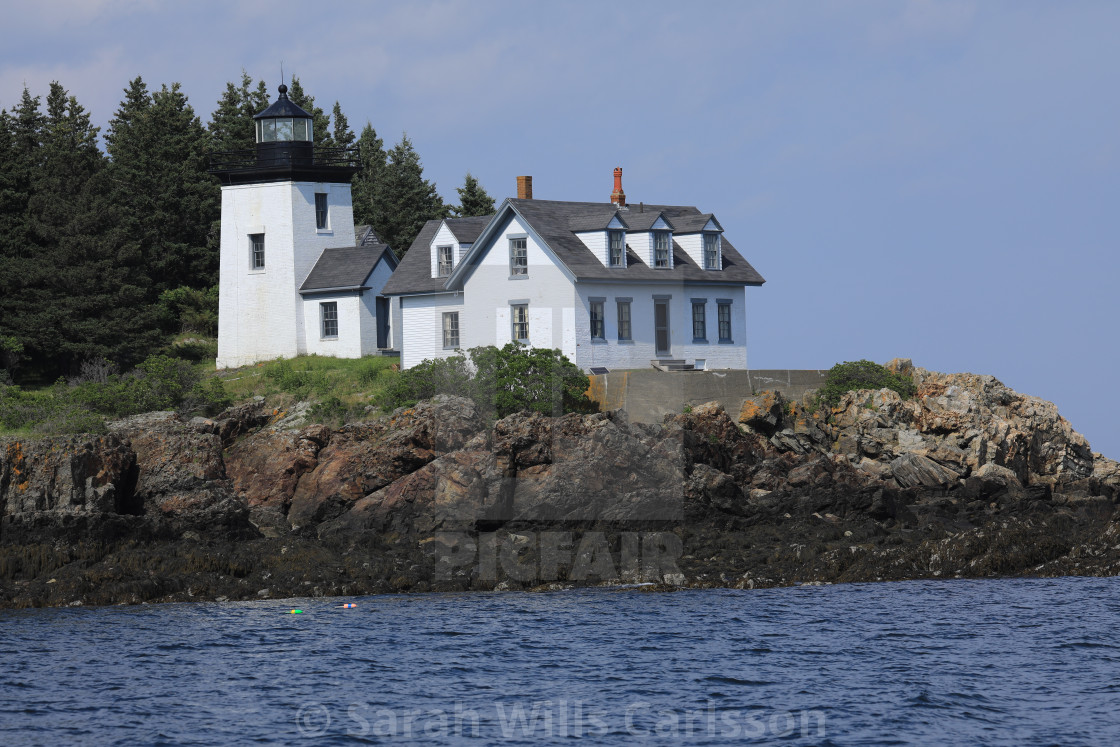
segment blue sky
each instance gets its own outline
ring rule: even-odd
[[[205,122],[227,82],[246,72],[276,88],[281,62],[327,110],[338,99],[355,130],[368,120],[390,144],[407,131],[444,198],[452,201],[468,169],[498,199],[513,194],[518,174],[532,174],[539,199],[607,200],[614,166],[622,166],[629,200],[693,205],[716,214],[729,237],[769,281],[748,300],[749,360],[753,368],[827,368],[839,360],[908,358],[932,370],[990,373],[1019,391],[1050,399],[1099,452],[1120,459],[1120,404],[1113,388],[1120,362],[1114,329],[1120,305],[1113,288],[1120,276],[1120,44],[1120,4],[1113,2],[867,0],[843,2],[434,2],[302,3],[284,1],[180,3],[72,0],[31,4],[7,2],[0,34],[0,107],[12,107],[25,84],[41,95],[56,78],[105,126],[130,79],[141,74],[150,86],[179,81]]]

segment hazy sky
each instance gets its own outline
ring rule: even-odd
[[[629,200],[693,205],[716,214],[730,238],[769,282],[748,294],[749,361],[752,368],[827,368],[839,360],[908,358],[932,370],[991,373],[1017,390],[1053,400],[1099,452],[1120,459],[1116,284],[1120,277],[1120,3],[1004,1],[690,2],[383,2],[377,3],[68,1],[4,2],[0,42],[0,107],[16,103],[25,84],[38,95],[56,78],[105,126],[131,78],[141,74],[150,87],[178,81],[205,122],[226,84],[245,71],[276,89],[282,62],[327,111],[337,99],[356,130],[368,120],[389,144],[407,131],[444,198],[451,201],[469,169],[497,199],[515,192],[515,175],[532,174],[537,198],[607,201],[614,166],[622,166]]]

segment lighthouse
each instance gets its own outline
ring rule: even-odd
[[[288,99],[286,86],[280,85],[277,100],[254,117],[255,149],[211,154],[211,172],[221,180],[221,213],[219,311],[217,368],[225,368],[312,353],[349,358],[389,349],[390,307],[379,291],[397,264],[391,251],[364,232],[360,238],[355,232],[350,181],[359,168],[357,149],[315,147],[312,115]]]

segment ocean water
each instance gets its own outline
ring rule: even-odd
[[[717,590],[650,593],[637,589],[602,589],[539,593],[453,594],[33,610],[0,612],[0,744],[358,744],[397,739],[442,743],[614,743],[953,744],[1119,744],[1120,729],[1120,580],[1067,578],[1048,580],[927,581],[743,591]]]

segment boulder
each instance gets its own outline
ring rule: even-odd
[[[926,457],[916,454],[906,454],[890,461],[891,474],[901,487],[944,488],[955,486],[960,477],[958,473],[947,467],[941,465]]]
[[[740,409],[738,421],[753,430],[766,436],[773,435],[782,422],[785,415],[786,401],[782,394],[777,391],[765,391],[761,393],[745,398]]]

